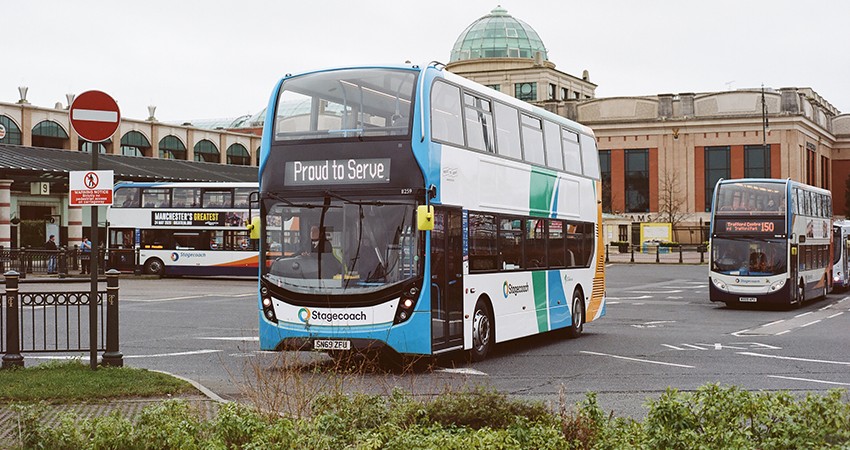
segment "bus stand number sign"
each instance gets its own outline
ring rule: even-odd
[[[775,220],[769,219],[717,219],[718,225],[718,232],[732,234],[768,234],[772,235],[785,234],[784,220],[780,219]]]

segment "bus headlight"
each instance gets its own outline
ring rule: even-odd
[[[834,282],[839,282],[841,279],[841,272],[839,271],[838,273],[837,271],[834,277]]]
[[[715,287],[725,292],[728,292],[728,288],[725,282],[722,281],[716,278],[711,278],[711,280]]]
[[[784,278],[783,280],[777,281],[771,284],[769,290],[772,292],[776,291],[780,289],[785,286],[786,281]]]
[[[416,304],[416,296],[419,292],[416,287],[412,287],[403,294],[400,298],[394,322],[394,324],[399,324],[409,319],[413,312],[413,310]]]

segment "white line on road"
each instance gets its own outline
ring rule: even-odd
[[[766,327],[784,322],[785,320],[786,319],[781,319],[773,322],[768,323],[766,324],[760,326],[762,327]]]
[[[841,315],[845,313],[843,312],[839,312],[837,313],[829,316],[826,318],[833,318]]]
[[[681,351],[687,350],[683,348],[682,348],[667,344],[660,344],[664,346],[665,346],[674,350]]]
[[[833,385],[850,386],[850,383],[835,382],[829,381],[812,379],[792,377],[769,375],[767,376],[771,378],[776,378],[789,380],[800,381],[806,381],[810,382],[828,384]]]
[[[488,376],[488,374],[471,368],[445,368],[441,369],[438,369],[434,372],[438,372],[454,374],[471,375],[484,376]]]
[[[198,337],[195,339],[206,340],[212,340],[233,341],[259,341],[259,336],[250,336],[248,337]]]
[[[643,359],[634,358],[622,356],[601,353],[595,352],[584,351],[580,351],[580,353],[602,356],[613,357],[611,358],[621,359],[639,362],[678,367],[687,368],[695,368],[694,366],[663,362]]]
[[[788,329],[790,330],[785,330],[777,333],[774,335],[782,335],[790,332],[792,330]]]
[[[767,358],[807,362],[812,362],[829,364],[842,365],[846,365],[850,366],[850,362],[837,361],[821,360],[804,358],[790,357],[774,355],[769,355],[750,352],[737,352],[738,354],[748,356],[753,356]]]
[[[812,314],[813,312],[814,311],[810,311],[808,312],[804,312],[806,313],[799,314],[793,317],[797,318]]]
[[[819,319],[814,321],[799,326],[801,327],[798,328],[802,328],[821,322],[821,320]]]
[[[632,297],[605,297],[609,300],[636,300],[652,298],[652,296],[648,295],[642,295],[644,296]]]
[[[221,350],[206,349],[208,350],[203,350],[180,352],[156,354],[144,355],[124,355],[123,358],[146,358],[157,357],[180,356],[184,356],[214,353],[221,352]],[[27,356],[27,358],[37,359],[54,360],[79,359],[87,361],[91,359],[87,356],[83,356],[70,355],[66,356]]]
[[[684,346],[689,347],[693,349],[702,350],[706,350],[708,349],[699,346],[688,344],[681,344]]]

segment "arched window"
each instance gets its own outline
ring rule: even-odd
[[[197,161],[212,162],[216,163],[220,162],[220,153],[217,147],[210,140],[200,140],[194,147],[194,160]]]
[[[56,148],[61,149],[70,147],[66,146],[68,141],[68,133],[57,123],[50,120],[46,120],[37,124],[32,130],[32,136],[33,146],[37,147]]]
[[[103,143],[100,142],[94,143],[82,140],[80,140],[78,145],[78,149],[84,152],[91,153],[93,146],[97,148],[99,154],[106,154],[106,149],[104,143],[109,143],[109,141],[106,141]]]
[[[0,140],[0,143],[7,144],[22,145],[22,134],[20,129],[16,123],[10,118],[4,115],[0,115],[0,125],[3,129],[2,131],[3,136]]]
[[[159,157],[162,159],[176,159],[185,160],[187,155],[187,151],[185,146],[180,139],[172,135],[168,135],[159,141]]]
[[[148,139],[141,132],[135,131],[130,131],[121,138],[121,154],[131,156],[151,156],[151,145]]]
[[[227,164],[236,165],[250,165],[250,155],[247,149],[242,145],[237,143],[232,145],[226,150]]]

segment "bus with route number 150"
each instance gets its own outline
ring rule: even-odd
[[[750,304],[799,305],[808,299],[826,296],[831,286],[832,252],[832,200],[830,191],[787,179],[720,179],[715,187],[711,213],[709,287],[710,301],[723,302],[730,306]]]
[[[274,89],[267,111],[260,159],[260,222],[259,341],[263,350],[300,349],[330,351],[334,354],[375,349],[410,355],[429,355],[466,349],[476,361],[484,358],[498,342],[551,331],[577,338],[586,323],[605,315],[604,258],[600,238],[601,190],[598,154],[591,129],[448,72],[439,64],[342,68],[285,76]]]

